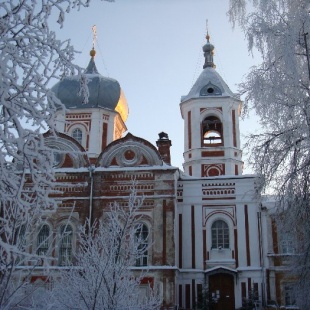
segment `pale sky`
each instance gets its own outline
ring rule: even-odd
[[[211,43],[215,46],[215,53],[214,60],[216,68],[233,92],[237,92],[237,84],[241,82],[248,70],[257,60],[250,55],[243,35],[239,29],[233,30],[226,14],[228,7],[228,0],[117,0],[113,3],[96,0],[92,0],[89,8],[83,9],[79,12],[71,12],[66,18],[64,27],[57,31],[59,38],[65,39],[70,38],[72,43],[81,53],[74,62],[85,69],[90,59],[89,52],[92,46],[92,26],[97,25],[97,54],[95,60],[98,70],[101,74],[118,80],[126,96],[129,107],[129,116],[126,124],[129,132],[136,136],[143,138],[155,145],[160,131],[167,132],[172,143],[171,151],[172,165],[182,168],[184,147],[183,122],[179,106],[181,96],[188,93],[201,72],[204,61],[202,47],[205,43],[206,25],[207,19]],[[243,135],[255,128],[255,120],[248,119],[241,122],[240,130]],[[250,171],[245,161],[245,173]]]

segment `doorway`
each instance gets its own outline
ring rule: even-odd
[[[209,291],[212,298],[212,310],[235,310],[234,285],[234,278],[232,275],[225,273],[218,273],[209,276]]]

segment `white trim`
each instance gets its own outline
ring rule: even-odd
[[[68,135],[74,139],[73,136],[73,131],[77,129],[81,130],[82,134],[82,141],[81,143],[75,139],[75,141],[76,141],[80,144],[86,149],[86,142],[88,133],[86,128],[83,124],[79,123],[76,123],[71,126],[70,127],[67,133]]]

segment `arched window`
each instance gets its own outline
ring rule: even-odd
[[[229,229],[227,223],[222,220],[218,220],[213,223],[211,228],[212,240],[212,249],[225,249],[229,248]]]
[[[50,229],[48,225],[46,224],[42,226],[38,234],[37,241],[37,254],[40,255],[47,255],[49,248],[49,243]]]
[[[26,226],[27,225],[23,224],[17,229],[16,234],[16,245],[19,251],[19,253],[16,259],[16,265],[21,264],[21,265],[25,263],[25,257],[24,253],[26,252],[26,244],[27,246],[26,239]]]
[[[222,134],[223,136],[222,124],[221,120],[215,116],[207,116],[202,123],[202,144],[205,146],[223,145],[223,139]]]
[[[24,251],[26,247],[26,225],[24,224],[18,228],[16,236],[16,244],[18,248],[20,251]]]
[[[148,245],[149,247],[148,240],[149,236],[148,227],[144,224],[139,224],[136,229],[135,237],[137,244],[137,253],[136,266],[147,266],[148,262]]]
[[[71,225],[62,225],[60,231],[61,235],[60,236],[59,255],[59,265],[63,266],[66,265],[70,264],[72,261],[72,244],[73,230]]]
[[[81,129],[77,128],[73,130],[72,133],[72,137],[81,144],[82,144],[83,134]]]

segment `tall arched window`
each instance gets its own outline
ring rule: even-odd
[[[63,266],[66,265],[70,264],[72,261],[72,244],[73,230],[71,225],[62,225],[60,231],[61,235],[60,236],[59,255],[59,265]]]
[[[16,244],[18,248],[20,251],[24,251],[26,247],[26,225],[24,224],[22,225],[21,225],[17,231],[16,238]]]
[[[72,133],[72,137],[81,144],[82,144],[83,134],[81,129],[77,128],[73,130]]]
[[[138,244],[137,249],[137,253],[136,266],[147,266],[148,264],[148,249],[149,243],[148,245],[149,234],[148,227],[144,224],[139,224],[136,230],[135,236],[137,244]]]
[[[16,234],[16,245],[20,253],[18,255],[16,261],[16,265],[25,263],[25,259],[26,255],[22,255],[26,252],[26,244],[27,246],[26,239],[26,226],[27,225],[23,224],[17,229]]]
[[[229,229],[227,223],[222,220],[218,220],[213,223],[211,228],[212,240],[212,249],[225,249],[229,248]]]
[[[208,116],[203,120],[202,125],[202,144],[203,146],[207,146],[222,145],[223,143],[223,137],[222,123],[220,119],[215,116]]]
[[[47,255],[49,249],[49,245],[50,229],[48,225],[46,224],[42,226],[38,234],[37,241],[37,254],[40,255]]]

